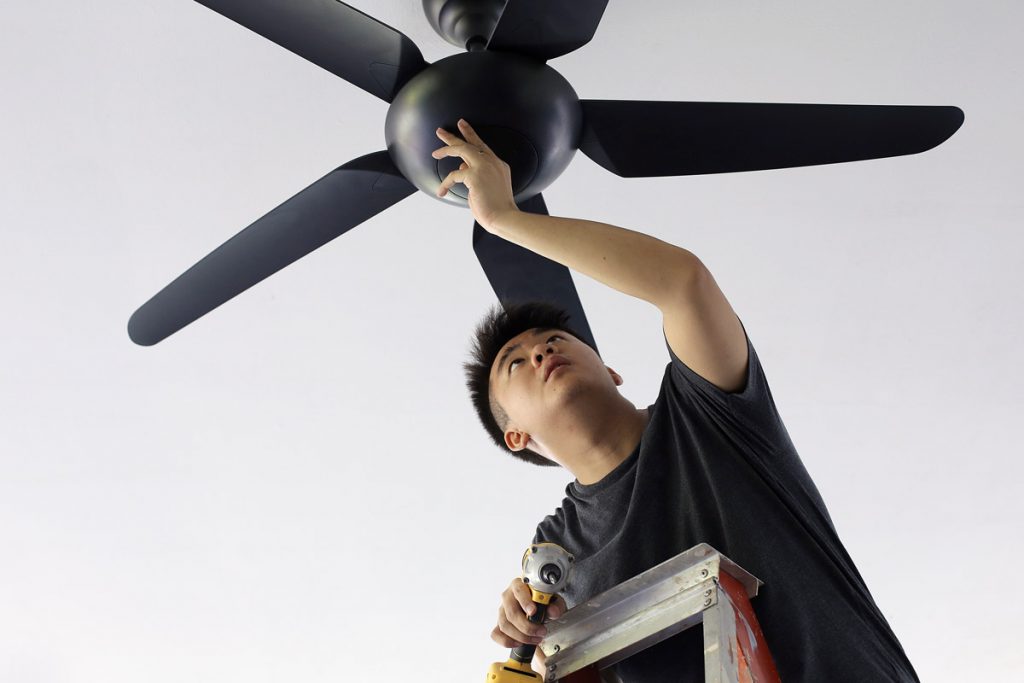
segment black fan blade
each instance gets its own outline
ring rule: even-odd
[[[196,0],[215,11],[376,96],[389,102],[409,79],[427,66],[418,47],[405,35],[358,10],[336,0]]]
[[[959,108],[950,106],[904,106],[581,100],[584,122],[580,150],[597,163],[620,177],[651,177],[747,171],[835,163],[913,154],[929,150],[949,138],[961,125],[965,116]]]
[[[487,50],[512,52],[537,58],[544,61],[558,57],[577,49],[589,42],[593,37],[604,13],[608,0],[508,0],[486,46]]]
[[[568,268],[556,262],[487,232],[479,223],[474,222],[473,248],[495,293],[503,307],[516,303],[536,301],[545,301],[563,308],[569,315],[570,325],[580,338],[598,349]],[[529,199],[516,203],[523,212],[549,215],[541,193]]]
[[[267,277],[414,193],[417,189],[400,174],[386,151],[379,151],[350,161],[309,186],[228,240],[160,291],[134,313],[128,323],[128,334],[135,343],[148,346],[157,343]]]

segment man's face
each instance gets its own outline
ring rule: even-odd
[[[621,377],[605,365],[593,349],[569,333],[556,329],[535,329],[521,333],[507,342],[499,352],[491,368],[490,379],[490,395],[502,406],[509,417],[505,435],[507,444],[514,450],[527,446],[530,435],[542,437],[555,421],[551,417],[571,401],[584,401],[595,392],[616,391],[616,386],[622,383]]]

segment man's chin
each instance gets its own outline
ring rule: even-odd
[[[544,391],[547,400],[556,404],[561,405],[587,399],[585,398],[595,390],[580,378],[568,372],[561,377],[553,377],[545,384]]]

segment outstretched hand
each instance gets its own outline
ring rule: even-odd
[[[438,197],[443,197],[456,182],[462,182],[469,191],[468,204],[476,221],[490,233],[496,217],[508,211],[519,211],[512,191],[510,167],[489,148],[464,119],[459,119],[458,126],[465,140],[439,127],[435,133],[447,146],[432,151],[432,155],[436,160],[448,156],[457,156],[463,159],[459,169],[451,172],[443,180],[437,192]]]

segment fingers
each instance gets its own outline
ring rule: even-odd
[[[446,176],[440,185],[437,191],[437,196],[442,197],[447,193],[451,186],[458,182],[464,182],[468,172],[468,171],[461,169],[457,171],[453,171]]]
[[[445,178],[440,185],[437,192],[437,197],[443,197],[451,187],[453,185],[457,182],[466,183],[468,165],[464,161],[460,166],[458,170],[450,173]]]
[[[508,636],[501,631],[497,625],[491,632],[491,639],[495,641],[498,644],[504,647],[511,648],[517,647],[524,644]]]
[[[546,630],[542,625],[529,622],[528,615],[536,611],[536,606],[532,600],[532,593],[528,585],[523,582],[521,578],[516,578],[502,594],[502,602],[498,612],[498,625],[492,630],[491,639],[503,647],[514,648],[525,644],[538,645],[546,634]],[[564,599],[555,594],[547,608],[548,618],[557,618],[563,615],[566,610]],[[531,664],[534,671],[542,675],[546,675],[546,658],[542,650],[537,646]]]
[[[439,159],[448,156],[458,156],[464,159],[470,159],[477,161],[474,155],[478,155],[479,150],[466,144],[453,144],[446,147],[439,148],[431,152],[432,158]]]
[[[516,596],[506,594],[503,599],[499,615],[499,625],[506,634],[525,643],[532,642],[538,642],[546,635],[547,630],[543,625],[530,622],[528,616],[534,612],[535,608],[531,603],[529,608],[525,609]]]
[[[442,128],[438,127],[434,133],[443,141],[449,146],[432,151],[431,156],[437,158],[454,155],[473,159],[479,148],[491,152],[489,148],[464,119],[460,119],[458,125],[465,139],[464,140]]]
[[[432,158],[439,159],[450,155],[461,156],[465,151],[459,151],[468,146],[464,144],[453,144],[460,139],[441,128],[436,129],[437,136],[446,142],[450,143],[448,146],[434,150],[431,154]],[[438,197],[443,197],[456,182],[464,182],[469,165],[467,162],[463,161],[460,165],[458,171],[453,171],[447,175],[440,185],[436,193]]]
[[[537,608],[532,599],[532,592],[528,585],[519,577],[511,582],[508,590],[511,591],[512,595],[523,611],[528,616],[532,615]]]
[[[489,148],[477,134],[466,120],[459,118],[458,125],[460,130],[468,142],[476,146],[489,150]]]
[[[477,153],[476,148],[471,146],[467,143],[456,136],[449,133],[441,128],[436,129],[437,136],[443,141],[447,143],[446,147],[439,148],[431,152],[431,156],[437,160],[446,156],[459,156],[464,158],[473,158],[472,154]]]
[[[463,134],[464,139],[471,144],[487,149],[489,148],[465,119],[459,119],[458,124],[459,131]],[[447,142],[450,139],[458,140],[458,137],[443,128],[437,128],[436,131],[439,137]]]
[[[531,624],[524,618],[520,620],[516,619],[515,623],[509,618],[503,605],[498,611],[498,624],[492,632],[492,639],[501,644],[510,647],[514,647],[525,644],[536,645],[542,641],[546,630],[538,625]],[[518,612],[521,617],[522,612]]]
[[[498,611],[498,623],[491,635],[492,639],[503,646],[512,647],[524,644],[536,645],[541,642],[547,631],[541,624],[535,624],[529,621],[528,615],[534,613],[536,608],[531,598],[532,594],[523,580],[516,578],[502,594],[501,604]]]
[[[438,159],[448,156],[460,156],[463,160],[458,170],[450,173],[443,181],[437,191],[437,197],[443,197],[455,183],[460,182],[464,183],[471,165],[470,160],[475,164],[478,160],[478,153],[480,149],[491,151],[488,147],[464,119],[459,119],[458,126],[460,130],[465,137],[465,141],[455,135],[440,127],[436,129],[436,135],[448,145],[430,152],[433,158]]]
[[[463,156],[471,158],[468,145],[464,144],[452,143],[445,147],[436,149],[431,152],[431,156],[436,159],[439,159],[448,156]]]

